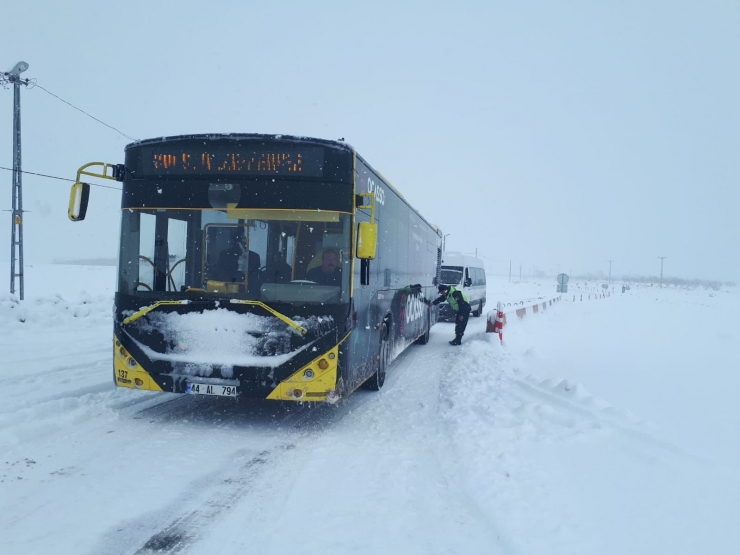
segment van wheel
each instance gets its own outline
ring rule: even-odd
[[[386,375],[389,355],[389,349],[388,342],[385,337],[387,335],[383,333],[384,337],[381,341],[378,358],[376,361],[376,369],[372,376],[366,381],[362,385],[363,388],[368,390],[377,391],[381,389],[384,383]]]
[[[479,303],[478,307],[474,312],[473,310],[472,314],[474,317],[479,317],[482,313],[482,303]]]

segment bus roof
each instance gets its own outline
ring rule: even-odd
[[[219,140],[264,140],[269,141],[278,140],[283,140],[293,142],[310,143],[345,150],[349,152],[355,152],[354,148],[350,145],[344,142],[309,137],[275,134],[277,135],[249,133],[213,133],[209,134],[196,134],[169,136],[139,140],[126,145],[125,149],[144,145],[148,145],[165,142],[175,142],[183,140],[202,140],[206,141]]]

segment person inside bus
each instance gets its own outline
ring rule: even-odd
[[[214,274],[215,278],[221,281],[236,283],[243,283],[245,280],[245,270],[250,284],[257,285],[257,276],[260,265],[260,256],[255,252],[248,249],[248,238],[237,233],[232,236],[230,246],[219,254]],[[246,269],[244,266],[246,261]]]
[[[341,286],[342,277],[342,273],[339,261],[339,254],[337,250],[332,248],[328,248],[323,251],[322,256],[321,265],[306,272],[306,280],[312,281],[320,285]]]

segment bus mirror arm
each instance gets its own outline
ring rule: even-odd
[[[81,181],[83,175],[100,178],[115,180],[120,182],[124,180],[126,171],[124,164],[111,164],[99,162],[94,162],[83,165],[78,169],[76,180],[71,189],[68,213],[69,219],[73,221],[81,221],[85,219],[87,209],[89,200],[90,184]],[[95,172],[87,169],[93,166],[102,166],[102,172]]]

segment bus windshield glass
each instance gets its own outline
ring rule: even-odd
[[[463,267],[457,266],[442,266],[441,273],[440,282],[444,284],[457,285],[461,283],[463,275]]]
[[[124,209],[122,214],[121,257],[119,265],[119,293],[144,297],[173,299],[199,297],[228,298],[272,302],[332,304],[349,302],[351,218],[349,214],[329,211],[225,208],[194,209]]]

